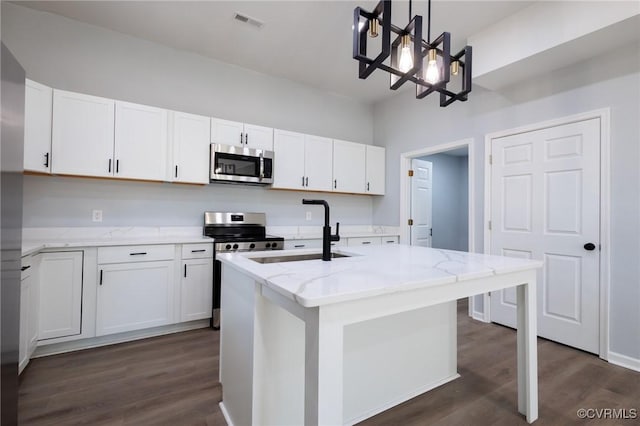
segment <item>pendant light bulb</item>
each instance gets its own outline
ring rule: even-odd
[[[425,79],[428,83],[433,84],[437,83],[440,79],[440,75],[437,63],[437,53],[436,49],[430,49],[428,53],[428,64],[425,73]]]
[[[399,55],[398,67],[401,72],[405,73],[413,68],[413,60],[411,50],[411,43],[409,35],[403,35],[401,39],[401,47]]]

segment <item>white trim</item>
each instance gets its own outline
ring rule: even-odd
[[[608,362],[612,364],[616,365],[636,371],[640,372],[640,359],[634,358],[614,352],[609,350],[608,353]]]
[[[222,402],[219,402],[219,406],[224,418],[227,425],[228,426],[234,426],[233,422],[232,422],[227,410],[224,404],[224,401],[220,401]]]
[[[610,361],[611,353],[609,349],[609,305],[610,283],[610,178],[610,108],[604,108],[568,116],[491,133],[485,135],[484,212],[484,253],[491,253],[491,232],[488,228],[488,222],[491,216],[491,166],[489,162],[491,151],[491,141],[494,139],[592,119],[596,118],[600,120],[600,176],[600,242],[601,246],[600,257],[600,335],[599,354],[600,358]],[[485,296],[485,317],[489,313],[488,317],[490,322],[490,298]]]
[[[411,167],[411,159],[439,153],[463,147],[467,147],[468,151],[468,252],[475,252],[475,159],[474,138],[468,138],[460,140],[441,144],[412,151],[403,153],[400,156],[400,244],[410,244],[410,239],[408,222],[410,211],[410,204],[411,198],[410,194],[411,188],[408,172]],[[474,316],[473,301],[473,297],[469,297],[469,316]],[[488,322],[485,318],[481,320]]]

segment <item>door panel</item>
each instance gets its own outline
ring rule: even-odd
[[[432,243],[431,231],[432,227],[432,163],[428,161],[413,159],[412,164],[413,176],[411,179],[411,217],[413,221],[411,228],[411,245],[431,247]]]
[[[306,176],[309,180],[305,182],[306,189],[310,190],[327,191],[332,191],[332,168],[327,166],[332,164],[333,158],[333,144],[332,139],[314,136],[305,135],[305,148],[304,163]]]
[[[588,251],[583,248],[585,243],[599,244],[600,123],[598,118],[496,139],[492,141],[493,164],[492,168],[491,233],[491,253],[508,256],[529,257],[546,261],[543,270],[538,273],[538,328],[540,336],[595,353],[599,353],[599,250]],[[491,321],[514,327],[516,320],[515,290],[492,293]]]

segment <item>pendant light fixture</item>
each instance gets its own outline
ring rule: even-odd
[[[472,50],[471,46],[466,46],[455,55],[450,55],[450,33],[444,32],[432,42],[431,37],[431,0],[428,0],[427,40],[422,39],[422,16],[418,15],[412,16],[412,0],[409,0],[409,23],[404,29],[391,24],[391,0],[381,0],[371,13],[358,7],[354,11],[353,40],[353,58],[359,61],[359,78],[366,79],[375,69],[381,69],[390,73],[390,89],[396,90],[409,80],[416,84],[416,98],[421,99],[434,92],[440,92],[440,106],[444,107],[455,101],[466,101],[471,89],[471,76]],[[375,57],[367,57],[367,38],[377,38],[382,33],[381,50]],[[454,75],[460,89],[457,93],[447,89],[447,85],[451,82]],[[391,40],[392,32],[395,38]]]

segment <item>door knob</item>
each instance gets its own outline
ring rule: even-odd
[[[591,243],[587,243],[584,245],[584,249],[589,251],[593,251],[596,247],[595,244]]]

